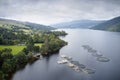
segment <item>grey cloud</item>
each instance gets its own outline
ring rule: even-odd
[[[38,22],[36,23],[51,24],[61,22],[74,20],[85,19],[109,19],[120,15],[120,0],[0,0],[0,17],[10,18],[15,19],[29,21]]]

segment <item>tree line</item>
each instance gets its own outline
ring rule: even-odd
[[[29,62],[32,60],[34,60],[33,57],[34,54],[39,53],[44,56],[50,55],[55,53],[59,51],[63,46],[67,45],[67,42],[64,41],[59,38],[59,36],[66,36],[64,35],[68,34],[63,31],[62,32],[58,31],[46,31],[42,33],[34,33],[30,35],[31,34],[26,34],[23,32],[22,31],[14,32],[10,30],[2,28],[0,28],[0,45],[15,45],[22,44],[26,46],[26,48],[25,48],[20,52],[15,55],[12,54],[12,49],[6,48],[2,50],[0,50],[0,80],[7,80],[8,77],[17,70],[23,67]],[[36,43],[41,43],[42,45],[41,47],[33,45]]]

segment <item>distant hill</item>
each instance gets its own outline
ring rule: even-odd
[[[91,29],[102,30],[111,31],[115,31],[120,32],[120,16],[118,17],[116,17],[103,23],[97,25],[91,28]]]
[[[66,22],[52,25],[50,26],[57,28],[91,28],[91,27],[101,23],[105,21],[101,21],[91,20],[75,20],[77,21]]]
[[[47,26],[35,23],[28,22],[24,22],[25,26],[27,26],[31,28],[31,29],[35,29],[39,30],[37,29],[44,30],[51,30],[56,29],[50,26]]]
[[[17,28],[22,29],[27,29],[30,30],[28,29],[33,30],[51,30],[56,29],[52,27],[39,24],[29,22],[15,21],[17,20],[6,19],[0,18],[0,27],[11,29],[15,29],[15,28],[19,29]]]

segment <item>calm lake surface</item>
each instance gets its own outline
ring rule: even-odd
[[[13,76],[12,80],[120,80],[120,33],[116,32],[111,32],[94,30],[84,29],[62,29],[65,30],[68,34],[68,35],[64,37],[62,37],[60,38],[68,42],[68,45],[64,47],[60,50],[58,54],[53,55],[49,57],[38,60],[32,64],[27,64],[25,68],[16,72]],[[63,64],[58,64],[57,62],[60,54],[64,54],[73,58],[73,60],[78,61],[79,61],[79,63],[83,64],[88,68],[96,70],[94,74],[89,74],[81,72],[77,72],[67,66]],[[105,57],[109,58],[111,60],[108,62],[101,62],[97,61],[95,57],[94,57],[83,48],[82,45],[88,45],[102,53]]]

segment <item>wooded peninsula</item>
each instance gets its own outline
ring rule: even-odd
[[[59,38],[59,36],[64,36],[68,34],[64,31],[58,31],[42,30],[21,28],[23,29],[21,31],[20,27],[16,27],[12,26],[12,29],[8,28],[6,28],[0,27],[0,80],[7,80],[10,76],[12,74],[16,71],[20,69],[26,65],[27,63],[35,61],[37,58],[38,57],[33,57],[37,54],[39,54],[41,56],[47,56],[58,52],[63,46],[67,45],[67,42],[64,41]]]

